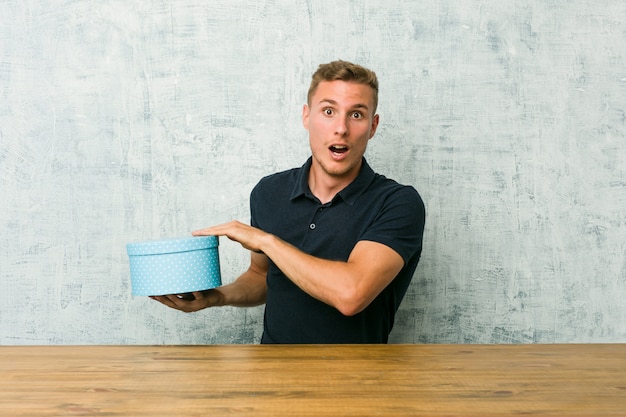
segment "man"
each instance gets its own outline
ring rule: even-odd
[[[193,299],[179,295],[152,297],[165,305],[188,313],[213,306],[253,306],[265,303],[264,330],[261,343],[387,343],[396,313],[420,258],[425,218],[424,204],[415,188],[401,185],[374,172],[363,158],[368,142],[375,134],[380,119],[376,112],[378,97],[378,83],[375,72],[343,60],[321,65],[313,76],[302,118],[304,127],[308,130],[312,156],[303,166],[263,178],[252,191],[250,199],[251,226],[236,221],[196,231],[192,234],[225,236],[251,251],[250,268],[233,282],[213,290],[193,293]]]

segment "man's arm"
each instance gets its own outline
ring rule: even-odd
[[[266,255],[259,253],[251,252],[251,259],[249,268],[232,283],[211,290],[203,291],[193,292],[194,299],[181,298],[179,295],[173,295],[155,296],[151,298],[169,307],[185,312],[193,312],[210,307],[230,305],[240,307],[249,307],[259,305],[265,303],[267,290],[266,283],[266,277],[269,266],[269,262]]]
[[[271,259],[285,275],[304,291],[313,297],[336,308],[344,315],[354,315],[366,308],[383,289],[388,285],[404,266],[404,260],[397,252],[385,245],[371,241],[361,241],[355,246],[346,262],[326,260],[309,255],[275,236],[237,221],[196,231],[193,235],[222,235],[255,252],[261,252]]]

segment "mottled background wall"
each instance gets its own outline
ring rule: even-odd
[[[262,175],[302,164],[310,151],[299,117],[311,73],[319,63],[342,57],[376,69],[381,83],[381,126],[367,153],[375,170],[417,187],[426,202],[428,215],[423,258],[401,309],[391,341],[442,343],[626,342],[626,3],[622,0],[522,1],[424,1],[149,0],[0,0],[0,344],[36,344],[255,343],[261,333],[262,309],[221,308],[186,315],[130,294],[126,241],[186,236],[191,230],[236,218],[248,222],[248,193]],[[234,243],[222,240],[221,253],[224,281],[231,281],[247,265],[248,255]]]

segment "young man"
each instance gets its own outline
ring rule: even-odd
[[[376,111],[378,99],[378,82],[375,73],[363,67],[342,60],[320,65],[313,76],[302,118],[304,127],[308,130],[312,156],[303,166],[263,178],[251,192],[251,226],[236,221],[199,230],[192,234],[226,236],[251,251],[250,268],[233,282],[213,290],[193,293],[194,298],[171,295],[152,298],[170,307],[187,312],[214,306],[253,306],[265,303],[264,330],[261,343],[386,343],[394,322],[395,314],[406,291],[421,255],[425,215],[424,204],[416,190],[375,173],[363,158],[368,142],[375,134],[379,121]]]

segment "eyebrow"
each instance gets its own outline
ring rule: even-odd
[[[337,105],[338,103],[337,101],[330,99],[321,99],[318,103],[318,104],[327,103],[334,105]],[[353,106],[350,108],[359,109],[363,109],[367,110],[369,109],[367,105],[362,103],[358,103]]]

